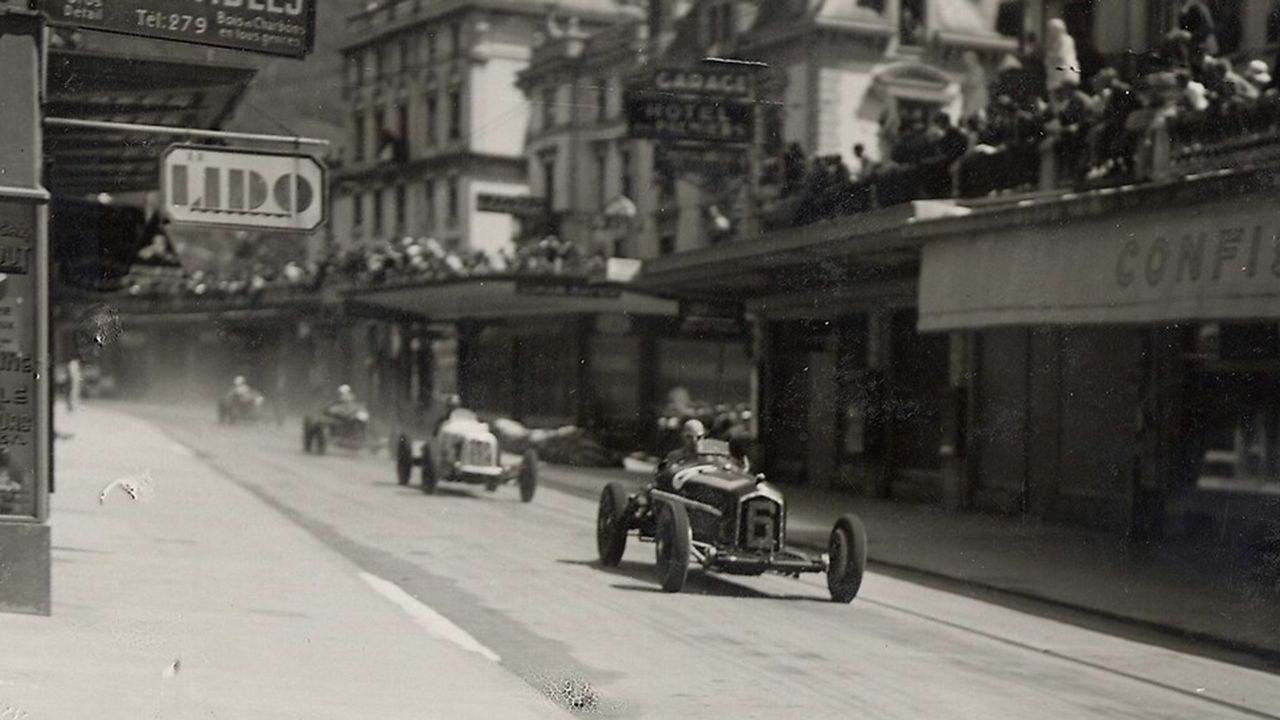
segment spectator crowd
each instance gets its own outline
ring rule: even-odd
[[[1021,52],[1003,57],[989,83],[973,55],[965,57],[970,72],[964,86],[966,113],[957,124],[943,111],[927,117],[918,110],[881,119],[882,159],[873,162],[863,145],[854,146],[851,160],[835,156],[808,158],[797,145],[788,147],[782,160],[780,191],[785,212],[775,216],[776,223],[792,225],[928,198],[975,197],[1037,188],[1049,160],[1054,185],[1074,187],[1143,179],[1151,168],[1152,130],[1166,128],[1174,157],[1195,153],[1212,144],[1274,132],[1280,122],[1280,83],[1264,59],[1235,63],[1218,55],[1211,19],[1197,1],[1186,4],[1179,29],[1169,32],[1159,47],[1135,59],[1128,79],[1117,68],[1102,66],[1085,77],[1076,44],[1061,20],[1051,20],[1043,46],[1032,36],[1025,41]]]
[[[549,234],[537,241],[521,243],[513,252],[502,251],[495,258],[480,251],[464,252],[447,248],[435,239],[406,237],[398,241],[385,240],[335,250],[318,262],[290,260],[275,268],[256,262],[244,267],[221,272],[167,268],[163,272],[147,272],[136,265],[125,291],[134,296],[236,297],[255,298],[270,290],[317,291],[327,284],[367,287],[397,282],[441,281],[487,275],[552,276],[594,277],[604,275],[607,259],[603,253],[584,254],[572,243]]]

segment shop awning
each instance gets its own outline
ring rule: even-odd
[[[46,117],[158,125],[179,128],[215,129],[229,117],[256,73],[252,67],[183,60],[108,54],[97,51],[50,49],[48,59]],[[157,189],[159,157],[167,145],[181,138],[91,129],[48,127],[45,132],[45,186],[56,195],[72,196]]]
[[[354,310],[420,317],[430,322],[452,322],[471,319],[477,320],[585,314],[614,313],[636,315],[674,316],[678,314],[678,302],[615,283],[590,283],[576,278],[499,276],[495,275],[447,281],[414,282],[352,290],[345,293],[346,301]]]
[[[837,299],[864,304],[899,292],[902,278],[914,278],[919,256],[920,240],[903,232],[915,223],[933,218],[967,214],[970,210],[952,201],[921,201],[777,231],[753,240],[730,242],[646,260],[638,284],[648,289],[684,297],[742,302],[755,312],[804,312]]]
[[[1280,319],[1280,217],[1275,210],[1280,193],[1276,180],[1263,174],[1240,173],[1237,177],[1182,180],[1175,186],[1151,186],[1111,192],[1109,196],[1064,198],[1035,219],[1019,210],[946,222],[950,231],[937,233],[924,244],[920,279],[919,329],[923,331],[1014,325],[1071,324],[1138,324],[1189,321]]]

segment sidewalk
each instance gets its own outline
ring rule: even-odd
[[[857,512],[868,529],[870,561],[884,566],[901,568],[1060,605],[1251,653],[1280,668],[1280,600],[1243,583],[1229,582],[1185,560],[1186,548],[1172,547],[1145,551],[1097,531],[1045,522],[1032,518],[951,512],[935,507],[855,497],[837,492],[786,485],[789,509],[788,534],[797,544],[825,545],[833,521],[843,512]]]
[[[1262,594],[1243,583],[1227,582],[1204,567],[1204,557],[1198,567],[1184,560],[1185,547],[1141,552],[1118,539],[1092,530],[1043,522],[1032,518],[951,512],[935,507],[864,498],[823,489],[782,484],[788,507],[787,531],[790,544],[817,549],[826,547],[834,520],[848,511],[859,515],[868,529],[870,561],[883,567],[905,569],[978,587],[1049,603],[1191,639],[1246,652],[1280,670],[1280,599]],[[620,470],[593,470],[557,467],[555,472],[571,476],[586,494],[600,492],[585,485],[603,486],[608,480],[621,480],[637,487],[649,476]]]
[[[58,431],[74,436],[56,443],[57,493],[52,496],[53,616],[0,615],[0,717],[121,719],[160,718],[551,718],[565,715],[499,664],[425,631],[403,607],[414,602],[351,564],[142,421],[98,405],[58,418]],[[100,502],[102,489],[121,477],[132,477],[137,500],[117,486]]]

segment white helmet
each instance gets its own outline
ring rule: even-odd
[[[242,386],[246,384],[246,379],[242,376],[236,376],[233,380],[233,385],[238,386]]]
[[[687,438],[695,442],[704,438],[707,434],[705,426],[700,420],[692,419],[686,422],[683,427],[682,434]]]

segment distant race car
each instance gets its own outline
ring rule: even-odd
[[[219,399],[217,407],[218,423],[223,424],[233,424],[261,420],[265,397],[260,393],[249,388],[242,392],[231,391]]]
[[[303,420],[303,441],[304,451],[308,453],[324,454],[329,444],[353,450],[367,449],[375,453],[381,446],[374,438],[370,428],[370,414],[365,406],[354,403],[344,405],[339,403],[331,406],[316,416],[306,416]]]
[[[764,475],[752,475],[748,463],[731,455],[727,441],[701,439],[690,452],[659,467],[654,482],[638,493],[628,493],[620,483],[609,483],[601,494],[597,519],[597,548],[602,565],[616,568],[622,559],[630,531],[635,530],[640,540],[655,542],[657,575],[663,591],[678,592],[683,588],[690,565],[695,563],[708,571],[737,575],[758,575],[769,572],[798,577],[800,573],[825,572],[830,595],[835,602],[850,603],[859,591],[865,569],[867,542],[865,529],[858,516],[848,513],[837,520],[829,538],[828,552],[815,556],[785,547],[786,511],[782,493],[764,481]]]
[[[396,454],[396,471],[399,485],[408,485],[414,465],[421,467],[422,488],[425,494],[433,494],[441,481],[484,485],[487,491],[494,492],[500,485],[514,481],[518,484],[522,501],[531,502],[537,489],[538,459],[536,451],[529,448],[521,457],[501,454],[497,439],[487,423],[481,422],[472,410],[454,409],[438,429],[434,437],[424,441],[413,441],[403,434],[399,436]]]

